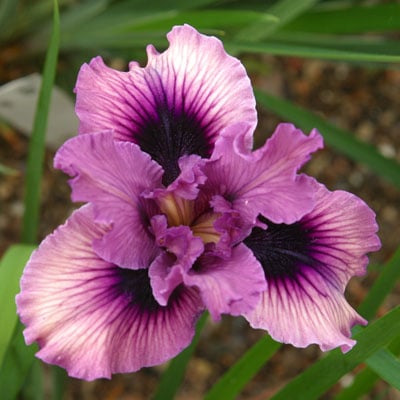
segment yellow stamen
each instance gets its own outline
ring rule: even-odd
[[[178,196],[168,193],[163,197],[159,199],[159,206],[161,211],[167,216],[168,224],[169,226],[190,225],[193,219],[194,212],[193,207],[193,201],[191,200],[184,199]]]
[[[215,213],[205,213],[198,219],[194,222],[191,228],[193,232],[194,236],[200,237],[204,243],[217,243],[220,238],[220,233],[215,230],[214,223],[220,215]]]
[[[168,223],[168,226],[176,226],[185,225],[190,227],[193,233],[193,235],[199,237],[205,243],[218,243],[221,235],[215,228],[214,225],[215,221],[220,217],[220,214],[209,212],[203,213],[201,216],[194,220],[195,216],[194,201],[185,199],[171,193],[168,193],[163,196],[158,198],[158,204],[162,213],[166,215]]]

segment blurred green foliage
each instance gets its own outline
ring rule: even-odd
[[[255,53],[315,58],[392,68],[398,68],[400,61],[399,43],[400,19],[400,3],[395,1],[289,0],[262,1],[214,0],[61,0],[57,2],[52,0],[3,0],[0,4],[0,46],[9,46],[16,43],[23,48],[16,61],[20,63],[46,59],[40,106],[36,115],[37,134],[30,147],[30,157],[37,163],[27,178],[26,213],[23,242],[34,242],[37,232],[39,197],[38,189],[41,176],[47,110],[57,65],[57,79],[59,84],[72,90],[77,72],[82,63],[99,54],[106,58],[120,59],[124,63],[135,59],[145,64],[145,45],[153,43],[160,51],[168,45],[165,35],[173,25],[187,23],[204,33],[215,35],[222,39],[228,51],[237,55]],[[316,398],[336,382],[344,374],[364,362],[370,367],[361,371],[353,382],[338,398],[354,398],[370,391],[372,383],[379,377],[395,387],[400,383],[400,362],[396,355],[400,352],[399,319],[398,307],[367,328],[358,330],[356,334],[359,345],[346,356],[335,350],[298,377],[278,394],[275,398]],[[329,124],[310,112],[264,92],[257,91],[258,104],[305,129],[318,126],[328,143],[355,161],[363,163],[395,186],[400,187],[400,166],[396,161],[384,159],[373,147],[357,141],[352,135]],[[0,332],[1,355],[5,358],[0,367],[0,381],[1,393],[8,391],[12,400],[21,387],[35,388],[33,398],[40,398],[41,394],[37,366],[33,368],[30,381],[26,379],[32,364],[34,348],[24,346],[21,335],[21,325],[16,323],[13,301],[6,301],[10,328]],[[246,383],[280,346],[268,338],[265,343],[260,342],[233,366],[209,394],[209,398],[234,398]],[[383,270],[382,275],[361,307],[362,312],[371,319],[398,278],[399,250]],[[192,348],[173,363],[166,374],[175,379],[164,379],[157,398],[172,398],[178,387]],[[13,283],[13,296],[23,262],[9,256],[19,248],[12,248],[1,264],[0,277]],[[54,398],[62,398],[63,375],[56,373]],[[0,164],[0,174],[13,172]],[[21,256],[26,258],[31,249],[26,246]]]

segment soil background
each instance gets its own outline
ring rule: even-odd
[[[346,129],[361,140],[375,146],[384,156],[400,161],[400,70],[383,70],[373,66],[369,67],[294,58],[244,56],[253,84],[315,112],[340,127]],[[355,163],[327,146],[316,154],[304,169],[332,190],[341,189],[355,193],[367,202],[376,212],[383,246],[381,251],[371,255],[371,265],[367,277],[353,278],[348,287],[347,298],[352,305],[357,306],[365,296],[371,284],[379,273],[380,265],[388,260],[400,243],[400,191],[370,171],[366,166]],[[251,329],[244,319],[224,317],[219,323],[208,322],[202,334],[200,342],[188,367],[183,385],[176,399],[202,399],[203,395],[222,374],[254,343],[263,336],[264,332]],[[16,170],[15,175],[0,175],[0,257],[8,247],[20,240],[23,209],[24,183],[28,144],[27,138],[6,123],[0,123],[0,163]],[[111,380],[98,380],[90,383],[68,378],[65,400],[137,400],[148,399],[154,391],[165,365],[154,368],[146,368],[135,374],[117,375]],[[238,398],[254,400],[267,399],[284,384],[310,365],[322,354],[315,345],[301,350],[284,344],[281,348],[246,387]],[[64,221],[76,206],[70,202],[70,192],[66,176],[52,168],[53,152],[47,149],[42,187],[42,202],[39,239],[43,238]],[[15,67],[8,61],[13,48],[0,50],[0,82],[4,83],[33,71],[40,71],[40,66],[32,65]],[[256,144],[261,145],[267,137],[271,135],[280,119],[264,110],[259,110],[259,124],[256,134]],[[366,399],[400,399],[400,393],[380,381]],[[400,302],[400,292],[398,284],[397,289],[387,298],[379,311],[380,316]],[[336,391],[352,382],[352,373],[342,378],[322,399],[332,399]]]

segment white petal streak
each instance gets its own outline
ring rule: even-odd
[[[21,280],[21,292],[17,297],[17,309],[22,321],[26,326],[24,334],[27,344],[38,342],[40,350],[36,355],[46,362],[66,368],[70,376],[90,380],[104,377],[110,378],[112,373],[133,372],[143,367],[162,363],[174,356],[190,343],[194,333],[194,324],[201,310],[201,301],[194,291],[184,290],[166,307],[146,307],[146,299],[138,298],[133,302],[131,295],[121,289],[121,278],[118,272],[119,268],[99,258],[93,250],[91,245],[94,240],[105,233],[105,229],[93,223],[92,211],[88,205],[73,214],[65,225],[59,228],[43,242],[28,263]],[[142,287],[137,284],[129,286],[129,290],[142,293]],[[126,270],[134,274],[147,272]]]

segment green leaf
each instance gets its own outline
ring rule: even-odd
[[[36,358],[34,358],[26,378],[21,388],[19,396],[25,400],[42,400],[45,398],[44,391],[43,370],[43,366],[40,360]]]
[[[287,46],[300,47],[309,47],[319,49],[326,49],[333,51],[346,52],[354,57],[354,54],[362,54],[363,60],[354,60],[358,62],[371,62],[365,57],[375,57],[376,55],[385,56],[399,56],[399,44],[397,40],[391,40],[384,36],[359,35],[345,36],[341,36],[329,34],[323,34],[295,32],[278,32],[270,37],[268,43],[279,43]]]
[[[166,20],[148,21],[142,24],[138,25],[136,29],[149,31],[156,30],[169,30],[172,25],[179,25],[185,23],[191,24],[200,30],[210,29],[225,35],[227,30],[235,31],[239,28],[254,22],[255,20],[264,23],[275,19],[270,14],[249,10],[211,9],[209,10],[203,10],[183,11],[177,12],[173,15],[167,16]]]
[[[389,3],[355,6],[348,2],[347,4],[341,3],[336,8],[330,7],[322,8],[308,11],[286,25],[283,29],[288,31],[324,33],[335,34],[349,34],[369,32],[398,32],[400,29],[400,3]]]
[[[368,294],[358,309],[358,312],[367,319],[372,318],[376,313],[385,298],[390,292],[400,277],[400,246],[389,261],[381,269],[378,277],[368,292]]]
[[[318,398],[340,379],[344,375],[352,370],[359,364],[367,359],[377,351],[391,342],[394,338],[398,336],[400,329],[400,306],[394,309],[381,318],[370,325],[354,336],[357,341],[357,345],[350,351],[343,355],[339,349],[331,351],[326,357],[321,359],[289,383],[271,399],[275,400],[315,399]]]
[[[389,350],[381,349],[367,359],[367,363],[370,368],[375,372],[383,379],[393,387],[400,390],[400,360],[396,357]]]
[[[205,396],[205,400],[234,399],[259,370],[275,353],[279,349],[281,345],[268,336],[264,336],[243,355],[219,380]]]
[[[335,400],[348,400],[361,399],[362,395],[371,391],[375,384],[378,377],[376,373],[374,373],[371,369],[367,368],[359,373],[354,379],[353,383],[348,387],[344,388],[336,397],[335,395]]]
[[[26,243],[35,243],[38,228],[41,186],[41,182],[45,147],[45,137],[53,83],[55,78],[57,63],[59,43],[59,16],[57,0],[54,0],[53,30],[45,61],[43,77],[34,123],[31,140],[30,140],[26,179],[25,208],[23,219],[23,225],[22,240]]]
[[[74,6],[69,8],[65,11],[61,13],[60,18],[60,30],[61,32],[69,30],[79,29],[81,25],[95,18],[100,14],[107,11],[107,6],[109,6],[110,0],[90,0],[79,4],[75,4]]]
[[[305,131],[309,131],[314,128],[318,129],[325,139],[326,143],[355,161],[365,164],[373,171],[400,188],[400,164],[393,160],[383,157],[373,146],[359,140],[350,133],[343,130],[329,123],[311,112],[301,108],[288,101],[279,98],[260,91],[256,90],[256,99],[260,105],[272,111],[281,117],[292,122]]]
[[[212,4],[216,0],[196,0],[188,2],[181,0],[152,1],[144,2],[140,0],[129,0],[114,2],[107,0],[90,0],[73,6],[65,10],[61,15],[61,46],[62,50],[82,49],[86,48],[91,50],[95,47],[105,49],[109,46],[120,48],[125,47],[141,46],[142,48],[156,38],[156,46],[162,39],[162,44],[165,44],[165,32],[170,30],[173,24],[173,19],[182,12],[206,5]],[[48,36],[49,26],[44,26],[29,42],[38,52],[43,46],[43,40]],[[146,35],[140,34],[135,36],[131,34],[139,26],[146,31]],[[182,16],[180,23],[189,22]],[[124,33],[128,34],[129,38],[124,38]],[[185,17],[190,18],[190,13]],[[150,28],[145,28],[148,23]]]
[[[200,338],[201,332],[208,318],[208,313],[203,313],[197,324],[195,336],[190,346],[183,351],[171,361],[167,369],[163,374],[157,390],[152,400],[173,400],[183,378],[186,370],[186,367],[191,357]]]
[[[400,63],[400,55],[396,54],[376,53],[369,51],[358,51],[341,48],[340,39],[337,39],[337,48],[327,48],[322,45],[314,45],[311,43],[304,43],[300,44],[275,41],[271,38],[269,42],[259,42],[255,43],[242,41],[225,41],[226,47],[232,51],[237,52],[246,52],[290,56],[295,56],[308,58],[325,59],[337,61],[357,62],[380,63]]]
[[[149,43],[159,46],[167,46],[165,32],[169,31],[172,26],[187,23],[192,25],[203,32],[221,35],[227,35],[246,25],[255,21],[266,21],[272,17],[260,12],[237,10],[214,9],[216,10],[172,10],[141,14],[139,13],[130,14],[122,10],[112,10],[112,13],[106,13],[71,31],[63,31],[62,48],[66,50],[80,49],[97,47],[106,49],[113,48],[121,49],[126,48],[131,49],[136,46],[143,48]]]
[[[358,309],[358,312],[367,319],[372,318],[376,313],[378,309],[387,295],[392,289],[400,276],[400,246],[391,259],[384,266],[379,269],[380,273],[378,277],[368,292],[368,294]],[[386,356],[386,350],[382,349],[366,360],[367,364],[373,369],[366,368],[359,373],[355,378],[353,383],[342,391],[336,398],[338,400],[350,400],[361,397],[361,395],[370,391],[378,378],[378,374],[385,380],[391,380],[391,374],[387,378],[387,372],[392,373],[385,370],[385,365],[382,366],[381,360]],[[392,343],[388,348],[396,354],[400,353],[400,340],[396,343]]]
[[[64,393],[67,386],[67,374],[65,370],[57,366],[52,366],[51,371],[52,376],[53,388],[52,400],[62,400],[64,397]]]
[[[38,350],[36,345],[26,346],[22,335],[23,328],[22,324],[19,322],[14,332],[12,341],[8,349],[0,370],[0,391],[2,400],[15,400],[23,385],[32,367],[34,360],[34,355]]]
[[[57,0],[54,0],[54,8],[53,19],[54,27],[48,51],[46,57],[43,77],[43,81],[40,93],[28,158],[24,221],[22,238],[25,243],[35,243],[38,223],[40,184],[42,172],[42,165],[44,153],[44,140],[51,93],[57,61],[59,36],[59,17]],[[0,371],[0,392],[4,400],[14,400],[18,394],[28,375],[32,367],[34,358],[33,357],[37,349],[36,346],[26,346],[22,336],[23,326],[19,322],[16,327],[11,345],[9,346]],[[37,381],[33,382],[36,387],[32,393],[36,396],[40,393],[41,388]]]
[[[371,391],[379,377],[379,375],[370,368],[366,367],[354,377],[353,383],[349,386],[343,389],[340,394],[335,397],[335,400],[352,400],[361,398],[365,394]],[[389,350],[395,354],[400,354],[400,335],[389,346]],[[373,369],[374,360],[372,355],[367,361],[368,365],[370,365]]]
[[[265,38],[282,26],[301,14],[319,1],[317,0],[280,0],[269,7],[265,12],[269,14],[275,17],[275,18],[268,21],[256,21],[248,27],[245,28],[237,33],[236,40],[245,40],[255,42]]]
[[[51,18],[53,7],[53,0],[41,0],[37,1],[25,0],[20,0],[15,3],[20,3],[12,26],[11,38],[14,40],[29,40],[36,31],[47,25],[48,22]],[[74,0],[59,0],[58,3],[60,7],[64,4],[72,3]],[[24,48],[24,51],[30,52],[30,44]],[[48,35],[44,39],[43,45],[46,47]]]
[[[19,282],[24,267],[31,254],[34,249],[34,246],[28,245],[14,245],[8,249],[1,261],[0,268],[0,302],[1,306],[0,321],[1,330],[0,331],[0,366],[2,365],[3,359],[8,346],[12,338],[12,335],[16,326],[17,320],[15,301],[15,297],[19,290]]]
[[[155,12],[175,10],[176,11],[182,10],[195,9],[201,7],[208,6],[219,2],[216,0],[193,0],[189,2],[186,0],[154,0],[147,2],[142,1],[144,0],[124,0],[126,1],[121,1],[112,6],[112,10],[116,10],[124,12],[133,14],[136,12],[149,15]]]
[[[0,36],[1,40],[5,40],[10,34],[13,23],[16,15],[19,1],[15,0],[2,0],[0,3],[0,27],[1,25]]]

